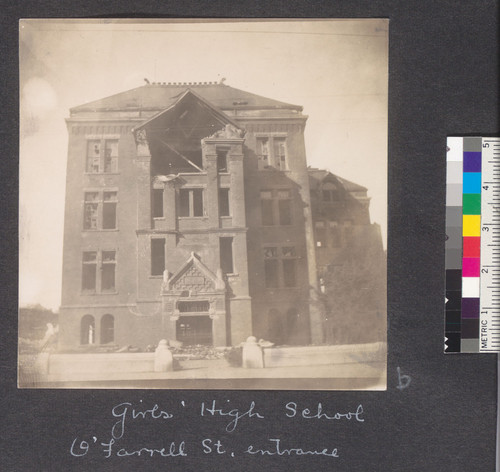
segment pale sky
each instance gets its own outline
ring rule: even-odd
[[[224,80],[227,85],[270,98],[303,106],[303,113],[309,116],[305,133],[308,165],[325,168],[342,177],[367,187],[371,202],[371,220],[381,225],[385,240],[387,221],[387,148],[388,20],[247,21],[179,22],[148,20],[108,20],[21,20],[20,25],[20,84],[21,98],[20,163],[20,306],[37,303],[57,311],[61,298],[62,252],[65,182],[68,137],[64,119],[69,116],[69,108],[143,85],[146,77],[152,82],[203,82]]]

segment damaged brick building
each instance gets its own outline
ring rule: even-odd
[[[61,348],[108,344],[144,346],[156,344],[162,338],[182,341],[186,344],[235,345],[252,335],[281,344],[306,344],[324,342],[324,312],[314,300],[321,291],[321,274],[316,270],[324,258],[323,249],[340,247],[343,243],[334,241],[336,224],[371,227],[365,188],[338,186],[338,178],[328,173],[320,175],[307,167],[304,137],[306,119],[301,107],[266,98],[219,83],[152,83],[71,109],[67,123],[69,138],[63,259],[63,280],[59,343]],[[337,186],[361,203],[356,216],[328,221],[319,201],[335,197]],[[331,231],[322,236],[321,220]]]

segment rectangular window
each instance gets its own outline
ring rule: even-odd
[[[100,144],[100,140],[88,140],[87,143],[86,169],[86,173],[99,173],[101,168],[100,165],[101,159]]]
[[[192,216],[198,217],[203,216],[203,190],[201,189],[193,189],[192,192],[193,201],[192,210]]]
[[[273,203],[272,196],[272,191],[261,191],[261,206],[262,226],[269,226],[274,225]]]
[[[153,194],[152,192],[153,200],[152,204],[153,210],[153,217],[156,218],[160,218],[164,216],[163,201],[163,193],[164,193],[163,189],[153,189]]]
[[[88,251],[83,253],[82,264],[82,290],[86,292],[96,292],[96,285],[97,277],[96,279],[97,269],[97,251]]]
[[[275,288],[279,287],[278,260],[278,247],[266,247],[263,249],[264,253],[264,258],[265,280],[265,284],[267,288]]]
[[[111,291],[115,291],[115,268],[116,266],[115,251],[102,251],[102,266],[101,289],[102,292]]]
[[[273,140],[274,152],[274,159],[275,167],[280,170],[287,170],[286,153],[285,142],[285,138],[276,138],[276,136]]]
[[[117,172],[118,156],[118,140],[105,140],[105,149],[104,172],[107,173],[113,173]]]
[[[267,288],[278,288],[279,284],[278,265],[278,259],[267,259],[264,261],[265,265],[265,283]]]
[[[283,287],[288,288],[297,286],[296,271],[296,250],[294,246],[285,246],[281,247],[263,247],[265,278],[265,284],[267,288],[276,288]]]
[[[219,216],[230,216],[229,197],[229,189],[227,188],[221,188],[220,187],[218,197],[219,195]]]
[[[290,196],[290,190],[278,190],[278,203],[279,221],[280,225],[292,225],[292,212]]]
[[[83,226],[83,230],[110,230],[117,229],[117,206],[118,202],[117,195],[117,191],[93,191],[84,193],[84,203]]]
[[[89,230],[93,230],[98,229],[99,220],[98,216],[99,200],[99,192],[85,192],[84,197],[84,220],[83,225],[84,229]]]
[[[264,136],[262,137],[257,137],[256,144],[256,153],[258,160],[258,167],[260,170],[272,168],[279,170],[287,170],[288,168],[286,142],[286,136]]]
[[[217,172],[220,173],[224,173],[228,172],[227,161],[228,150],[219,149],[216,151],[217,155]]]
[[[265,168],[270,165],[269,158],[269,138],[257,138],[257,151],[258,163],[259,169]]]
[[[103,222],[102,229],[116,229],[117,225],[117,191],[112,191],[108,192],[106,190],[103,194]]]
[[[165,239],[161,238],[155,238],[151,240],[151,275],[155,276],[159,275],[163,275],[165,268]]]
[[[116,173],[118,170],[118,139],[91,139],[87,141],[86,165],[85,170],[88,173]]]
[[[297,285],[296,278],[296,254],[295,247],[291,246],[287,247],[282,247],[281,250],[282,263],[283,273],[283,281],[284,287],[294,287]]]
[[[295,259],[283,259],[282,261],[283,265],[283,269],[284,285],[286,287],[296,287],[296,278]]]
[[[199,217],[204,216],[203,193],[203,189],[181,189],[179,192],[179,217]]]
[[[182,217],[186,217],[190,216],[190,190],[186,189],[181,189],[179,192],[179,216]]]
[[[233,247],[232,249],[233,242],[233,238],[229,237],[220,237],[220,266],[223,273],[234,273],[233,260]]]

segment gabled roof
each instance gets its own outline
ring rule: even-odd
[[[341,185],[346,191],[351,192],[367,192],[367,188],[342,178],[326,170],[322,169],[312,168],[308,168],[309,179],[310,183],[310,188],[313,189],[317,188],[325,179],[329,178],[331,181],[335,181]]]
[[[154,83],[149,84],[71,108],[71,114],[75,113],[92,111],[145,110],[163,110],[169,107],[174,103],[188,90],[192,90],[205,100],[221,110],[238,109],[290,109],[302,112],[302,106],[294,105],[264,97],[219,83]]]

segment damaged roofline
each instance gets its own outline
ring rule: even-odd
[[[162,115],[168,112],[173,109],[184,100],[186,96],[191,95],[197,99],[205,106],[211,110],[215,114],[218,119],[224,123],[228,123],[228,122],[237,128],[240,129],[239,125],[232,119],[227,115],[191,89],[187,89],[178,99],[177,101],[165,109],[162,110],[145,121],[138,126],[134,127],[132,131],[135,132],[145,127],[146,125],[155,120]]]

